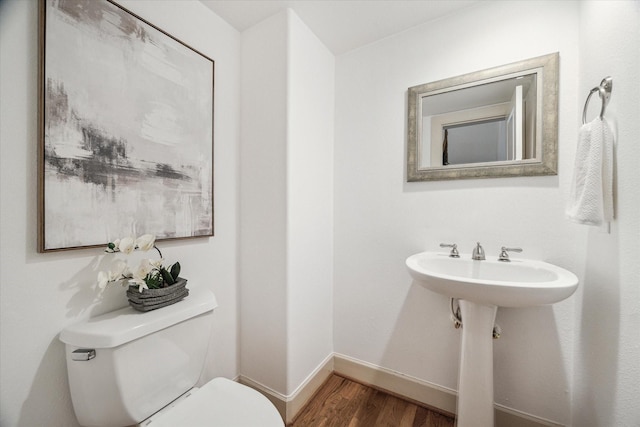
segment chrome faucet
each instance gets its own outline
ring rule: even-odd
[[[473,249],[472,255],[472,259],[475,260],[484,260],[486,259],[484,250],[479,242],[477,242],[477,246]]]

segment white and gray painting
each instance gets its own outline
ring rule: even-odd
[[[149,233],[165,238],[211,235],[213,231],[212,145],[213,137],[213,62],[114,5],[103,0],[47,0],[46,17],[44,147],[44,193],[45,249],[52,249],[103,244],[120,236]]]

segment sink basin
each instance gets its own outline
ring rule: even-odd
[[[551,264],[540,261],[513,259],[509,262],[498,261],[496,257],[489,257],[482,261],[472,260],[470,254],[461,254],[459,258],[451,258],[446,253],[424,252],[411,256],[405,261],[412,277],[427,289],[450,297],[462,299],[477,303],[507,307],[520,307],[551,304],[564,300],[574,293],[578,285],[578,279],[573,273]]]

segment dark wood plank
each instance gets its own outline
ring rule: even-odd
[[[299,426],[320,426],[323,420],[332,417],[332,413],[335,406],[340,397],[340,393],[345,384],[345,380],[339,376],[332,375],[328,379],[309,402],[305,406],[296,419],[294,425]]]
[[[336,406],[335,417],[329,420],[328,419],[327,427],[344,427],[345,425],[343,420],[349,420],[354,418],[363,397],[368,389],[360,384],[343,379],[344,381],[344,391],[342,394],[342,399]]]
[[[353,418],[353,423],[349,420],[345,420],[342,422],[348,421],[347,425],[352,427],[369,426],[374,426],[385,400],[385,394],[377,390],[369,388],[365,395],[365,399],[359,403],[357,412]]]
[[[407,405],[398,425],[398,427],[413,427],[413,422],[415,418],[418,407],[417,405],[407,402]]]
[[[384,404],[375,423],[376,426],[385,427],[398,427],[405,411],[409,404],[409,403],[398,398],[387,394],[385,397]]]
[[[452,418],[446,416],[433,411],[429,411],[426,425],[430,427],[454,427],[454,422]]]
[[[455,422],[452,418],[434,411],[415,403],[337,375],[332,375],[305,406],[289,427],[453,427]]]
[[[416,414],[413,421],[412,427],[428,427],[427,420],[430,411],[427,409],[423,407],[417,407],[416,412]]]

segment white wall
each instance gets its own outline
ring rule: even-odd
[[[287,400],[332,351],[333,144],[334,64],[333,56],[291,10],[285,10],[242,33],[242,106],[241,223],[241,370],[243,377],[272,392],[281,399]]]
[[[470,254],[475,241],[480,241],[488,254],[497,255],[501,245],[522,246],[526,258],[547,260],[584,276],[587,228],[571,224],[563,216],[571,178],[579,111],[584,94],[578,91],[579,6],[577,2],[485,2],[338,57],[336,63],[336,91],[334,291],[334,351],[451,389],[457,389],[460,331],[454,329],[449,319],[449,300],[412,283],[404,264],[405,257],[424,250],[439,250],[439,242],[458,243],[462,253]],[[406,183],[406,93],[408,87],[558,51],[560,55],[559,176]],[[570,423],[575,311],[581,297],[575,296],[554,306],[498,310],[497,321],[503,329],[502,339],[495,341],[495,399],[498,404],[561,423]]]
[[[63,348],[56,335],[67,325],[127,304],[123,289],[114,288],[100,295],[94,284],[97,271],[111,261],[98,249],[77,250],[61,253],[38,254],[36,250],[37,122],[37,1],[9,1],[0,2],[0,198],[0,243],[2,253],[0,263],[0,379],[0,426],[77,426],[70,401]],[[218,298],[211,348],[203,378],[221,375],[233,378],[237,375],[237,253],[238,202],[237,191],[239,104],[239,33],[197,1],[122,1],[122,5],[215,60],[215,199],[215,237],[160,244],[165,258],[180,261],[189,282],[211,288]]]
[[[286,240],[286,209],[287,79],[287,37],[286,14],[281,12],[242,33],[241,147],[240,210],[240,363],[242,375],[276,391],[286,394],[287,309],[286,290],[287,277]]]
[[[605,76],[613,76],[613,88],[611,100],[605,115],[617,135],[616,154],[616,196],[617,220],[613,222],[610,235],[595,229],[585,231],[588,240],[581,253],[586,259],[576,327],[573,426],[635,426],[640,425],[640,315],[640,169],[640,84],[638,80],[640,69],[640,1],[589,1],[580,3],[580,81],[579,102],[583,103],[590,89],[598,85]],[[594,118],[600,111],[600,100],[595,96],[591,98],[588,120]]]
[[[288,279],[288,382],[287,386],[288,394],[293,393],[333,350],[333,157],[334,119],[334,56],[307,27],[293,11],[289,11],[289,21],[288,116],[287,191],[289,200],[287,213],[289,274]]]

